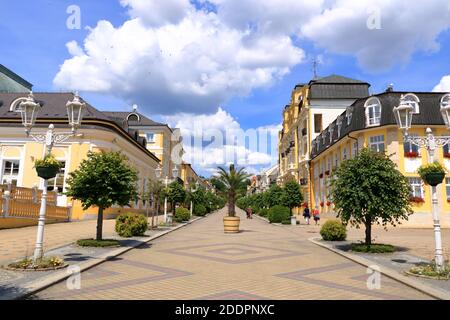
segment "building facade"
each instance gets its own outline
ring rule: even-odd
[[[344,111],[357,99],[369,96],[369,83],[337,75],[313,79],[309,83],[296,85],[292,92],[290,102],[283,110],[283,120],[282,129],[279,134],[279,183],[283,183],[291,178],[299,182],[306,202],[312,202],[312,193],[310,181],[310,166],[311,143],[334,119]]]
[[[160,160],[148,150],[146,140],[140,136],[139,132],[131,128],[128,122],[113,118],[86,103],[86,108],[81,126],[77,131],[82,136],[73,138],[54,146],[52,153],[62,164],[62,168],[55,178],[48,181],[48,190],[57,194],[57,205],[71,207],[71,218],[75,220],[95,218],[97,214],[97,208],[83,210],[80,203],[68,198],[64,195],[68,173],[77,169],[82,160],[86,159],[89,151],[120,151],[128,158],[130,164],[139,172],[139,193],[143,193],[147,181],[155,179],[155,169],[160,165]],[[38,178],[34,166],[34,161],[43,157],[45,152],[43,144],[26,135],[22,124],[17,102],[19,98],[26,97],[29,93],[0,93],[0,180],[2,184],[9,184],[20,187],[32,188],[36,186],[42,189],[42,179]],[[55,125],[55,133],[68,131],[68,123],[65,104],[75,96],[71,93],[35,93],[34,97],[42,106],[32,131],[45,133],[51,123]],[[144,204],[141,200],[130,204],[130,208],[113,207],[105,211],[106,217],[115,215],[124,211],[144,212]],[[5,220],[0,219],[0,223],[5,223]]]
[[[432,128],[434,135],[450,135],[440,115],[440,101],[447,93],[394,92],[390,90],[383,93],[356,100],[352,105],[334,119],[327,127],[322,130],[312,142],[311,161],[311,180],[312,200],[311,205],[318,208],[326,216],[334,216],[333,202],[330,193],[329,182],[334,172],[344,160],[355,157],[361,148],[368,148],[380,152],[384,152],[389,155],[403,175],[407,177],[411,186],[411,201],[414,212],[410,217],[408,222],[401,224],[410,227],[428,227],[432,225],[431,208],[431,187],[424,184],[417,172],[418,166],[428,163],[427,150],[408,143],[404,143],[402,133],[398,128],[394,117],[393,108],[399,105],[401,97],[410,103],[414,105],[415,111],[411,128],[408,134],[424,136],[427,127]],[[447,174],[444,183],[438,186],[437,191],[439,202],[440,219],[443,227],[450,227],[450,175]],[[435,153],[435,159],[442,163],[450,170],[450,153],[448,145],[441,149],[437,149]]]

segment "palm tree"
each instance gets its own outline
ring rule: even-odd
[[[234,217],[236,213],[235,212],[235,203],[237,195],[239,191],[245,184],[246,180],[249,176],[243,168],[236,170],[234,164],[230,164],[229,171],[221,167],[218,167],[218,175],[219,173],[218,179],[224,184],[226,188],[226,192],[228,200],[228,216]]]

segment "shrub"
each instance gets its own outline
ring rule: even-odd
[[[80,246],[85,247],[105,247],[120,246],[120,242],[118,240],[110,239],[106,239],[98,240],[94,239],[90,238],[92,239],[83,239],[77,240],[77,244]]]
[[[267,217],[269,212],[269,209],[263,208],[259,211],[259,213],[258,214],[262,217]]]
[[[347,235],[346,232],[346,227],[338,220],[329,220],[325,222],[320,231],[320,235],[322,236],[323,240],[330,241],[343,241],[345,240]]]
[[[207,212],[207,210],[205,206],[201,204],[199,204],[194,206],[194,214],[197,216],[205,216]]]
[[[190,219],[190,211],[187,209],[183,207],[178,207],[180,208],[176,208],[175,217],[175,221],[178,222],[189,221]]]
[[[148,223],[146,217],[142,215],[134,213],[125,213],[119,215],[116,219],[115,231],[122,237],[142,236],[148,228]]]
[[[280,223],[285,220],[289,220],[290,218],[290,209],[284,206],[276,205],[269,209],[268,216],[269,222],[272,223]]]
[[[289,220],[283,220],[281,223],[284,225],[291,225],[291,221]]]
[[[363,243],[354,243],[352,244],[351,245],[351,250],[356,252],[371,253],[390,253],[395,252],[395,247],[391,245],[387,244],[375,244],[367,245]]]

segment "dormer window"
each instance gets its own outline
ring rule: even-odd
[[[347,126],[351,124],[353,111],[353,107],[352,106],[348,106],[350,107],[347,107],[346,112]]]
[[[342,125],[343,120],[343,116],[341,114],[337,119],[337,131],[338,129],[337,134],[338,139],[340,136]]]
[[[401,103],[399,104],[408,105],[409,105],[413,107],[413,114],[418,114],[420,113],[419,104],[420,100],[416,95],[412,93],[409,93],[405,95],[402,95],[400,99]]]
[[[332,143],[333,139],[334,124],[331,124],[328,129],[329,134],[329,138],[330,144]]]
[[[366,126],[373,126],[380,125],[381,115],[381,104],[379,99],[375,97],[370,97],[366,102],[364,106],[365,107],[366,121]]]

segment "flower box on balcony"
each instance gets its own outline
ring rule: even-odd
[[[323,173],[320,173],[319,176],[319,178],[323,178],[324,174],[323,176]]]
[[[410,200],[410,202],[419,203],[423,203],[425,202],[423,198],[419,197],[411,197]]]
[[[405,152],[404,155],[406,158],[414,158],[419,157],[419,153],[417,152],[412,151],[410,152]]]
[[[324,174],[329,175],[330,174],[330,170],[328,170],[324,172],[326,173]]]
[[[326,204],[328,207],[331,206],[331,202],[329,201],[328,200]]]
[[[443,154],[444,158],[450,158],[450,153],[445,153]]]
[[[324,201],[320,202],[320,206],[323,207],[324,207],[324,202],[322,202]]]

